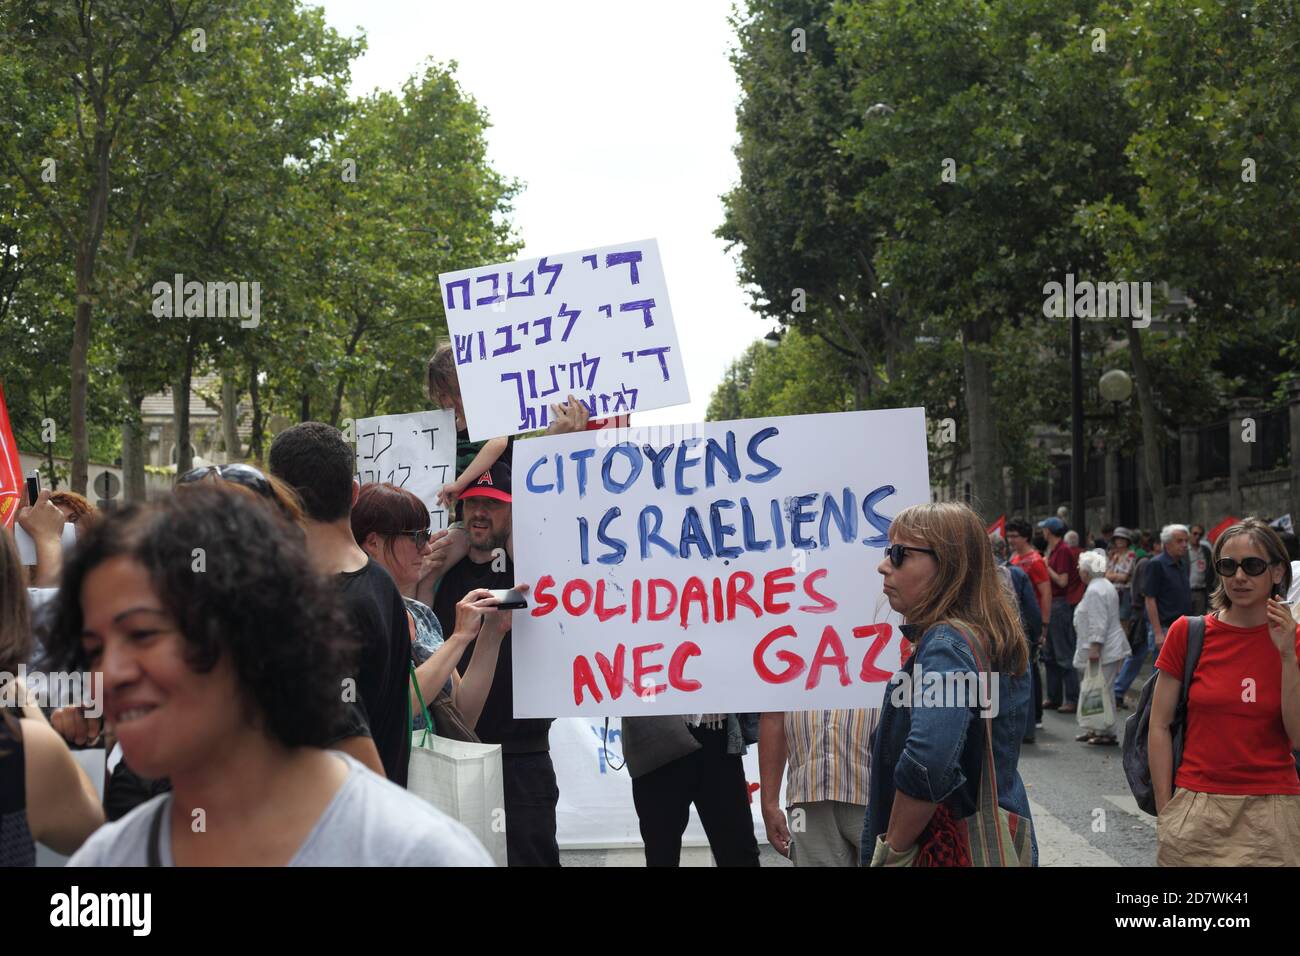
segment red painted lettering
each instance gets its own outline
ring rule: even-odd
[[[554,577],[548,574],[540,577],[532,593],[534,605],[530,612],[531,616],[537,617],[547,615],[557,607],[558,602],[554,595],[549,593],[549,588],[553,587],[555,583]]]
[[[590,609],[593,598],[593,592],[589,583],[582,579],[572,579],[564,587],[562,593],[562,602],[567,612],[574,616],[580,616],[586,613]],[[575,606],[572,602],[572,596],[576,590],[582,593],[582,604]]]
[[[756,646],[753,657],[754,667],[761,679],[768,683],[784,683],[795,679],[802,673],[806,665],[802,658],[790,651],[780,650],[776,652],[777,659],[787,665],[782,672],[775,672],[768,667],[764,659],[764,654],[772,643],[783,637],[796,637],[796,629],[790,625],[784,625],[769,632]]]
[[[647,583],[648,598],[647,621],[661,621],[667,619],[675,610],[677,602],[677,594],[676,587],[670,581],[663,579],[650,579]],[[660,588],[666,589],[671,599],[667,606],[660,612],[656,607],[656,594]]]
[[[694,642],[686,641],[679,645],[674,652],[670,660],[668,675],[669,684],[675,689],[681,691],[692,691],[697,690],[702,686],[700,682],[694,679],[684,678],[683,671],[687,658],[701,655],[701,649]]]
[[[643,661],[644,655],[658,651],[665,646],[661,643],[635,647],[632,652],[633,664],[633,681],[639,695],[657,696],[667,689],[666,685],[661,684],[648,687],[645,680],[649,674],[663,670],[663,665],[646,666]]]
[[[875,639],[864,657],[859,680],[866,682],[877,682],[888,681],[892,675],[890,672],[877,667],[875,663],[892,637],[892,626],[886,623],[853,627],[854,638],[866,637],[875,635]]]
[[[613,664],[600,652],[596,652],[595,656],[597,664],[604,678],[612,700],[618,700],[624,688],[624,670],[625,648],[620,642],[615,649]]]
[[[584,655],[578,655],[574,660],[573,668],[575,705],[581,705],[583,701],[583,691],[584,687],[591,693],[596,703],[600,703],[603,699],[590,665]]]
[[[762,617],[762,610],[749,593],[754,584],[754,576],[746,571],[737,571],[729,577],[727,587],[727,607],[726,620],[734,620],[737,606],[743,605],[754,613],[756,618]]]
[[[807,575],[803,580],[803,585],[805,592],[809,597],[818,602],[816,606],[810,605],[800,606],[798,610],[809,613],[818,614],[828,613],[837,609],[838,603],[817,591],[814,586],[816,582],[828,574],[828,569],[820,568]]]
[[[848,686],[851,682],[847,668],[848,658],[841,641],[833,626],[828,625],[824,629],[810,668],[805,688],[810,690],[819,685],[821,668],[831,663],[838,669],[840,686]]]
[[[603,622],[626,612],[626,604],[621,604],[613,608],[605,609],[604,600],[606,583],[604,579],[598,579],[596,586],[594,610],[598,621]]]
[[[789,593],[795,591],[795,585],[791,582],[780,582],[779,579],[793,576],[795,572],[792,567],[787,567],[768,572],[764,577],[764,609],[770,614],[783,614],[789,610],[790,604],[782,602],[776,602],[772,599],[781,594]]]
[[[687,581],[682,591],[680,606],[680,625],[683,629],[687,627],[690,606],[692,602],[698,602],[701,610],[703,624],[710,621],[709,613],[708,594],[700,577],[692,576]]]

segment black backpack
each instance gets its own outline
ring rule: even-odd
[[[1136,711],[1126,719],[1123,746],[1123,767],[1130,789],[1140,809],[1153,816],[1157,814],[1149,764],[1148,735],[1152,700],[1159,670],[1145,682]],[[1203,646],[1205,630],[1205,617],[1187,617],[1187,645],[1184,664],[1184,672],[1178,702],[1170,729],[1173,748],[1173,771],[1175,775],[1180,764],[1184,748],[1188,699],[1190,683]]]

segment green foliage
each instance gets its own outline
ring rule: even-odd
[[[802,334],[796,329],[789,329],[774,346],[763,340],[755,341],[732,365],[711,398],[706,417],[710,421],[843,411],[853,409],[853,388],[846,383],[842,358],[818,339]]]
[[[76,0],[28,0],[0,9],[0,119],[13,134],[0,144],[0,335],[0,374],[23,447],[39,448],[40,421],[51,416],[57,424],[56,453],[68,453],[75,263],[93,257],[86,416],[95,457],[117,458],[121,428],[142,396],[209,369],[235,380],[245,402],[256,383],[262,425],[274,413],[295,420],[305,405],[313,417],[329,420],[423,408],[423,364],[447,329],[436,282],[438,272],[509,258],[519,248],[509,228],[510,201],[518,187],[488,166],[484,134],[488,118],[455,81],[454,65],[427,64],[398,94],[379,92],[352,101],[347,94],[351,62],[365,47],[330,30],[321,11],[295,0],[242,0],[174,5],[132,0],[96,6],[90,19]],[[243,328],[237,318],[155,317],[153,285],[181,273],[188,280],[260,284],[261,320]],[[41,159],[57,160],[57,182],[41,180]],[[107,169],[111,190],[95,192],[99,169]]]

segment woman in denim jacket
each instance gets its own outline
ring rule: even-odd
[[[884,579],[884,594],[893,609],[904,617],[903,635],[915,644],[911,655],[887,688],[871,756],[872,771],[862,844],[863,865],[910,866],[918,854],[918,842],[942,802],[957,820],[975,813],[981,767],[985,752],[983,706],[991,715],[999,806],[1030,820],[1028,799],[1017,768],[1026,711],[1032,705],[1025,636],[1016,611],[1001,588],[984,527],[973,511],[961,502],[921,504],[904,509],[891,523],[887,554],[878,569]],[[919,693],[930,683],[923,673],[978,673],[975,658],[964,634],[978,641],[996,679],[981,684],[981,700],[935,700]],[[945,677],[944,688],[961,688],[964,683]],[[1031,857],[1037,866],[1036,839]]]

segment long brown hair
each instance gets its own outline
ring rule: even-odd
[[[31,651],[31,629],[27,593],[23,576],[23,570],[15,543],[7,530],[0,528],[0,671],[13,672],[19,663],[26,663]]]
[[[1017,675],[1024,674],[1028,661],[1027,642],[1018,612],[999,578],[985,529],[978,516],[963,502],[938,502],[915,505],[904,509],[891,522],[891,532],[926,543],[935,553],[938,570],[914,607],[907,614],[908,623],[918,625],[922,633],[939,622],[959,627],[982,642],[993,668]]]
[[[1286,547],[1279,534],[1265,522],[1255,517],[1248,517],[1231,526],[1220,534],[1214,544],[1212,562],[1216,568],[1226,542],[1239,535],[1245,535],[1266,554],[1270,569],[1277,563],[1283,567],[1282,581],[1270,589],[1271,594],[1284,597],[1288,593],[1292,580],[1291,562]],[[1222,611],[1231,608],[1232,602],[1228,596],[1223,576],[1218,576],[1216,587],[1209,600],[1210,608],[1215,611]]]

